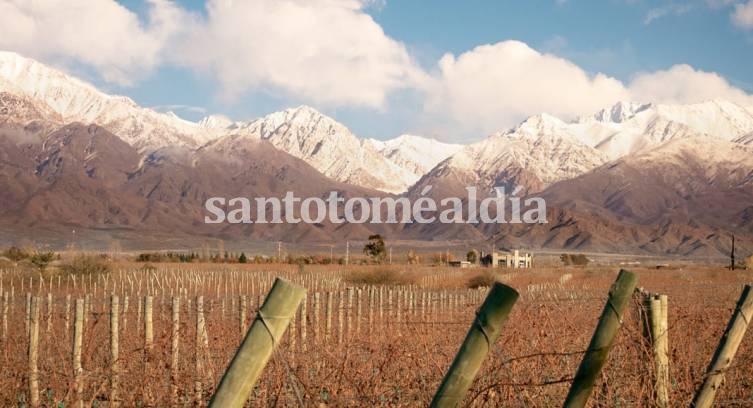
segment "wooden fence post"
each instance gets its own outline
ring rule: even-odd
[[[486,299],[479,309],[466,337],[434,397],[431,403],[430,407],[454,407],[460,404],[477,373],[484,359],[499,336],[501,328],[519,295],[515,290],[503,284],[496,282],[490,290]]]
[[[8,323],[8,315],[9,297],[8,292],[3,292],[2,319],[2,342],[4,347],[7,341]]]
[[[669,377],[668,354],[668,325],[667,321],[668,299],[666,295],[657,295],[649,298],[650,326],[650,332],[651,336],[655,370],[655,382],[654,386],[656,397],[655,403],[658,407],[665,408],[669,406]]]
[[[205,377],[204,372],[204,360],[208,351],[208,334],[207,336],[204,314],[204,305],[203,296],[198,296],[196,299],[196,326],[195,349],[195,374],[196,378],[195,383],[195,390],[196,406],[200,406],[203,405],[203,381]]]
[[[703,384],[698,390],[691,405],[696,408],[706,408],[712,406],[717,391],[721,386],[726,371],[732,362],[749,324],[751,319],[753,319],[753,294],[751,285],[746,285],[743,290],[733,315],[723,335],[706,372]]]
[[[245,295],[241,295],[239,299],[239,331],[241,339],[246,334],[247,328],[247,312],[248,308],[247,303],[247,298]]]
[[[146,296],[144,299],[144,330],[145,340],[144,345],[146,357],[148,361],[153,345],[153,296]]]
[[[84,311],[85,305],[83,299],[76,299],[75,304],[74,326],[73,357],[74,385],[76,397],[75,407],[83,408],[84,404],[83,399],[83,383],[82,352],[84,324]]]
[[[584,407],[592,392],[595,381],[606,361],[614,339],[622,323],[622,314],[631,298],[637,284],[637,276],[633,273],[626,270],[620,270],[617,278],[611,287],[608,298],[590,343],[576,374],[564,404],[566,408],[579,408]]]
[[[171,360],[170,367],[172,388],[171,395],[172,405],[178,405],[178,387],[179,363],[179,345],[180,323],[180,297],[172,297],[172,311],[171,352]]]
[[[110,401],[110,406],[115,407],[119,405],[119,397],[118,393],[119,383],[119,327],[119,299],[117,295],[111,296],[110,313],[110,366],[111,374],[110,382],[111,386]]]
[[[39,407],[40,403],[39,398],[39,387],[38,354],[39,326],[39,304],[40,300],[37,296],[30,299],[30,316],[28,336],[28,356],[29,378],[29,399],[31,407]]]
[[[210,407],[225,408],[238,408],[243,406],[258,379],[290,322],[294,318],[299,305],[305,294],[305,289],[278,278],[274,283],[264,303],[259,310],[254,321],[221,380],[219,385],[210,403]]]

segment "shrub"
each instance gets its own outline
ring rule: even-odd
[[[2,255],[14,262],[18,262],[19,261],[30,257],[31,255],[26,251],[22,249],[15,246],[13,246],[3,251]]]
[[[406,285],[414,283],[411,277],[394,269],[385,267],[381,267],[377,268],[349,272],[344,279],[351,284],[364,285]]]
[[[590,261],[585,254],[569,254],[565,253],[560,256],[560,260],[562,261],[564,265],[569,266],[569,265],[586,266]]]
[[[76,275],[91,275],[108,273],[110,270],[109,262],[102,256],[88,255],[78,255],[73,260],[68,263],[61,265],[61,270],[65,273]]]
[[[488,287],[492,286],[496,279],[494,275],[490,273],[484,273],[472,277],[468,280],[466,286],[471,289],[476,289],[480,287]]]
[[[54,252],[43,252],[37,251],[29,258],[30,262],[42,272],[44,272],[48,265],[55,259],[56,255]]]

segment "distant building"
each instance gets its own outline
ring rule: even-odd
[[[525,253],[521,254],[519,250],[514,250],[512,253],[508,252],[495,252],[488,254],[482,255],[481,260],[481,264],[485,266],[509,268],[530,268],[533,264],[533,255],[529,253]]]
[[[449,266],[452,267],[464,268],[468,268],[472,266],[472,263],[468,261],[463,261],[458,260],[454,261],[449,261]]]

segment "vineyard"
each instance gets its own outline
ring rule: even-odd
[[[302,304],[248,399],[247,406],[428,406],[489,289],[485,286],[468,285],[488,270],[416,266],[330,266],[161,264],[149,269],[127,263],[109,273],[90,275],[42,274],[10,269],[0,272],[2,300],[0,406],[32,406],[35,383],[40,406],[206,406],[276,276],[307,288]],[[463,402],[463,406],[561,406],[590,340],[618,268],[596,267],[578,268],[544,267],[527,270],[500,270],[494,278],[517,290],[520,296]],[[654,270],[635,268],[642,291],[668,295],[668,396],[671,406],[688,406],[700,384],[745,283],[752,281],[751,272],[705,267]],[[592,406],[651,406],[656,405],[654,354],[646,333],[644,298],[637,293],[625,310],[616,340],[589,400]],[[753,340],[749,334],[743,341],[715,399],[720,406],[753,406]],[[37,333],[35,364],[30,365],[30,333]]]

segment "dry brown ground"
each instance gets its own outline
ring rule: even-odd
[[[84,290],[80,277],[74,290],[68,276],[50,276],[42,282],[25,272],[7,270],[2,273],[2,290],[15,293],[9,303],[7,338],[0,346],[0,406],[15,406],[28,401],[27,338],[25,328],[25,292],[41,296],[40,385],[44,405],[72,404],[71,329],[65,330],[65,296],[82,297],[85,292],[92,294],[92,311],[88,317],[84,340],[85,400],[109,407],[109,331],[108,294],[114,289],[122,301],[128,295],[131,304],[120,320],[121,394],[122,406],[165,406],[170,404],[170,297],[182,292],[180,373],[177,379],[180,405],[189,406],[207,402],[212,389],[240,341],[237,298],[241,294],[251,295],[248,317],[252,319],[259,294],[266,291],[274,276],[284,276],[308,286],[307,341],[301,341],[301,322],[276,353],[249,400],[248,406],[297,406],[297,392],[306,407],[323,403],[333,406],[426,406],[460,345],[482,296],[464,288],[469,278],[486,270],[398,266],[390,267],[413,285],[387,285],[383,290],[385,304],[389,289],[393,291],[393,304],[384,306],[382,314],[372,305],[372,322],[369,326],[368,287],[362,287],[362,309],[343,310],[346,330],[339,345],[337,339],[339,305],[334,306],[331,338],[324,339],[324,304],[317,320],[313,306],[313,292],[342,291],[351,286],[348,275],[376,272],[380,267],[240,265],[158,265],[155,272],[140,272],[137,264],[123,264],[108,276],[94,277]],[[560,406],[619,267],[596,266],[585,268],[538,268],[530,270],[504,270],[499,278],[520,292],[520,297],[494,349],[485,362],[464,403],[473,406]],[[670,393],[674,406],[688,406],[745,283],[753,281],[753,271],[733,271],[711,267],[677,267],[670,269],[631,268],[639,274],[639,287],[669,295]],[[651,356],[638,316],[640,301],[635,298],[592,397],[592,406],[650,406],[653,402]],[[748,333],[716,399],[723,406],[753,406],[753,335]],[[188,301],[204,295],[210,347],[209,371],[195,375],[195,311]],[[137,299],[148,291],[155,295],[155,347],[150,357],[143,354],[143,320],[138,314]],[[197,377],[205,386],[197,400],[194,388]],[[409,308],[408,291],[413,291],[418,306]],[[47,312],[46,293],[53,293],[52,309]],[[427,297],[427,311],[421,309],[421,295]],[[295,336],[297,345],[291,347],[290,336]]]

